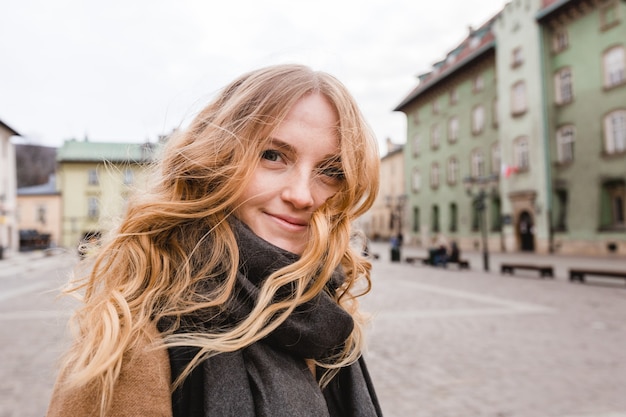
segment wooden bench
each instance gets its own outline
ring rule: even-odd
[[[516,269],[534,270],[539,271],[541,277],[554,277],[553,266],[541,265],[519,264],[501,264],[501,274],[506,274],[508,273],[512,275]]]
[[[626,271],[605,270],[583,269],[569,269],[569,280],[572,282],[578,281],[582,283],[585,282],[585,276],[588,275],[622,279],[626,279]]]
[[[429,257],[411,256],[413,257],[406,257],[405,260],[408,263],[412,264],[420,262],[425,265],[431,265]],[[461,259],[457,261],[446,261],[446,267],[448,263],[449,264],[457,264],[459,267],[459,269],[470,269],[470,264],[468,260]]]
[[[405,260],[407,263],[412,264],[417,263],[415,262],[420,262],[423,264],[427,263],[428,258],[426,257],[412,256],[410,257],[406,257]]]
[[[457,264],[460,270],[461,269],[470,269],[470,264],[468,260],[460,259],[461,260],[451,261],[447,261],[447,264]]]

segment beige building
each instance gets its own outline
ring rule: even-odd
[[[15,165],[15,149],[13,144],[11,138],[19,135],[16,131],[1,121],[0,122],[0,260],[4,255],[4,251],[17,251],[19,247],[19,243],[16,216],[16,189],[17,185]]]
[[[153,143],[110,143],[69,140],[57,152],[57,186],[62,194],[61,235],[60,244],[68,248],[77,247],[81,240],[94,236],[99,237],[110,228],[115,219],[123,214],[127,200],[135,190],[144,188],[147,182],[146,166],[153,160],[155,151],[158,145]]]
[[[17,191],[17,215],[18,227],[20,231],[29,230],[34,230],[41,234],[45,234],[50,235],[50,246],[53,247],[60,245],[61,231],[61,194],[56,185],[55,177],[53,174],[47,184],[33,186],[20,188]]]
[[[392,236],[396,236],[401,233],[405,237],[407,236],[406,229],[409,225],[406,221],[406,198],[404,174],[404,164],[403,145],[394,143],[389,139],[387,139],[387,154],[381,158],[380,173],[380,187],[378,195],[370,211],[370,224],[368,230],[368,237],[375,240],[389,240]]]

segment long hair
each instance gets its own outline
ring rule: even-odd
[[[341,352],[329,361],[317,364],[329,370],[324,385],[338,368],[357,359],[362,347],[362,321],[355,298],[369,290],[371,264],[350,246],[351,223],[371,207],[378,190],[379,158],[375,139],[349,92],[333,76],[298,65],[278,65],[245,74],[230,84],[196,116],[188,128],[177,132],[168,140],[154,169],[154,184],[144,193],[130,201],[125,216],[97,254],[90,272],[83,278],[72,282],[68,292],[83,295],[83,303],[72,319],[77,338],[64,360],[69,386],[96,384],[101,395],[100,412],[106,414],[121,367],[123,354],[138,345],[147,328],[168,317],[169,328],[162,330],[162,347],[183,345],[200,347],[200,352],[184,374],[203,359],[219,353],[238,350],[266,336],[286,319],[296,306],[311,299],[324,290],[335,268],[341,264],[346,276],[345,282],[332,297],[355,318],[355,327]],[[337,134],[344,177],[340,190],[312,214],[308,243],[298,261],[274,273],[262,285],[256,306],[248,317],[231,328],[217,332],[177,332],[181,317],[199,310],[224,306],[232,293],[238,268],[239,256],[237,242],[228,220],[235,210],[235,204],[253,174],[260,155],[271,135],[297,101],[311,92],[322,94],[332,104],[338,119]],[[290,298],[277,300],[276,292],[287,284],[294,289]]]

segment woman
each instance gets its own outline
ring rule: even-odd
[[[88,276],[69,290],[84,293],[84,303],[73,318],[77,336],[66,358],[52,397],[47,416],[89,415],[112,416],[373,416],[382,415],[362,357],[364,318],[359,314],[356,297],[370,291],[369,262],[350,247],[351,222],[371,206],[378,188],[378,153],[374,139],[349,93],[335,78],[297,65],[280,65],[251,72],[234,81],[196,117],[188,129],[170,138],[162,153],[150,192],[130,203],[125,218],[100,251]]]

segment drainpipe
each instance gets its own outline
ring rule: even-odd
[[[546,175],[546,211],[548,231],[548,249],[549,253],[554,253],[554,241],[552,219],[552,186],[551,151],[550,140],[551,134],[548,121],[549,114],[548,110],[549,96],[547,88],[547,73],[545,65],[545,53],[544,28],[542,24],[538,22],[539,28],[540,65],[540,73],[543,103],[542,108],[544,156],[544,160]]]

